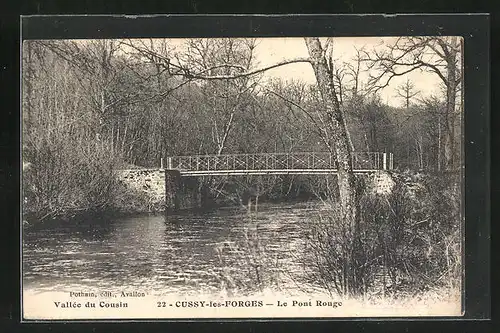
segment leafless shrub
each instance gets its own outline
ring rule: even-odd
[[[82,212],[97,211],[105,209],[109,206],[116,191],[116,178],[114,174],[114,169],[118,159],[105,144],[89,140],[82,140],[76,144],[70,137],[66,137],[62,134],[58,134],[58,137],[37,138],[33,140],[32,148],[27,157],[32,164],[29,170],[23,173],[23,190],[25,198],[23,209],[25,213],[36,213],[38,219],[57,218],[66,218]]]
[[[403,297],[425,292],[433,288],[444,288],[459,289],[461,278],[461,250],[459,196],[458,187],[453,188],[453,180],[407,173],[393,176],[397,184],[390,195],[378,195],[366,192],[361,198],[359,229],[355,235],[349,233],[335,203],[330,203],[328,214],[323,214],[310,223],[305,251],[311,256],[310,274],[319,284],[331,294],[335,293],[340,295],[353,294],[348,288],[355,288],[359,295]],[[349,274],[354,271],[355,281],[348,281]],[[353,255],[354,260],[347,262],[348,256]]]
[[[217,245],[216,249],[219,259],[221,288],[226,290],[229,295],[233,295],[237,293],[243,294],[257,292],[263,292],[267,289],[280,289],[280,284],[281,264],[277,255],[273,255],[262,241],[259,235],[258,224],[251,228],[247,227],[242,231],[243,235],[242,240],[238,242],[227,241]]]

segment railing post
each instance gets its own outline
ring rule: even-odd
[[[162,156],[160,159],[160,169],[164,170],[162,169],[164,169],[163,158]]]
[[[387,168],[387,154],[385,151],[383,154],[383,170],[386,170]]]
[[[172,163],[172,157],[167,157],[167,168],[171,170],[172,168],[173,170]]]

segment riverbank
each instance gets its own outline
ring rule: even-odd
[[[135,217],[101,220],[94,219],[80,223],[57,223],[53,226],[41,224],[25,231],[23,235],[23,283],[27,296],[31,292],[39,296],[29,299],[30,304],[43,304],[47,299],[47,307],[33,311],[49,311],[62,315],[53,305],[54,301],[73,301],[68,296],[70,291],[137,291],[149,293],[151,302],[170,300],[200,299],[200,295],[206,295],[208,300],[239,300],[249,298],[265,300],[267,293],[274,293],[274,300],[285,300],[305,302],[309,300],[343,301],[342,308],[330,309],[324,316],[346,315],[361,316],[365,314],[384,315],[407,313],[412,316],[419,313],[415,310],[429,311],[420,315],[431,315],[439,310],[445,311],[456,304],[451,293],[447,296],[445,289],[451,280],[450,274],[444,275],[439,284],[415,281],[407,289],[405,284],[384,284],[388,288],[372,288],[361,298],[336,297],[333,288],[325,288],[326,281],[316,274],[314,256],[315,252],[305,246],[317,213],[330,213],[328,205],[318,202],[301,204],[261,205],[258,213],[248,214],[244,208],[227,208],[203,215],[189,213],[167,216],[142,214]],[[299,317],[305,310],[316,316],[327,308],[296,307],[288,311]],[[152,304],[141,304],[134,297],[129,305],[138,314]],[[80,315],[110,316],[114,314],[105,309],[97,314],[84,309]],[[418,270],[428,276],[431,258],[422,258],[421,262],[427,264]],[[276,315],[289,316],[286,311],[269,307],[263,312],[276,311]],[[151,314],[163,309],[151,309]],[[426,251],[417,251],[424,256]],[[189,312],[196,317],[196,312]]]
[[[28,225],[49,220],[70,220],[93,217],[101,215],[112,215],[121,216],[146,213],[156,214],[172,212],[166,209],[165,184],[150,174],[132,179],[116,176],[106,189],[106,194],[97,205],[86,197],[72,198],[82,190],[74,192],[67,189],[68,197],[60,196],[54,199],[36,200],[34,195],[30,191],[31,186],[26,186],[25,197],[23,205],[23,223]],[[198,191],[203,186],[208,186],[208,192],[204,194],[207,201],[204,205],[200,200],[201,193],[183,193],[179,198],[179,211],[205,211],[221,207],[236,206],[245,206],[248,194],[256,184],[264,189],[259,196],[259,203],[275,203],[299,201],[305,201],[313,199],[332,199],[325,193],[333,191],[336,183],[326,177],[316,179],[317,183],[310,184],[311,180],[306,177],[286,178],[274,178],[265,184],[262,178],[248,179],[243,182],[235,179],[226,181],[223,185],[219,184],[197,184],[197,189],[189,191]],[[419,189],[428,189],[426,197],[417,199],[414,204],[420,205],[430,197],[438,201],[445,196],[450,198],[450,191],[456,191],[459,183],[457,175],[444,174],[434,175],[408,171],[402,172],[392,172],[373,176],[369,179],[362,178],[363,193],[371,192],[376,195],[383,193],[398,183],[413,193]],[[460,195],[456,193],[451,196]]]
[[[30,187],[26,185],[25,198],[23,205],[23,224],[30,225],[35,223],[53,220],[75,220],[93,218],[104,216],[126,216],[138,214],[158,214],[174,212],[173,207],[167,207],[164,188],[165,184],[148,175],[131,179],[117,176],[109,186],[108,194],[103,203],[99,205],[91,205],[89,200],[77,200],[61,197],[56,200],[60,204],[54,204],[48,197],[45,201],[35,200],[35,196],[30,192]],[[178,208],[174,213],[191,212],[205,212],[224,207],[247,207],[242,200],[247,200],[246,193],[253,183],[243,183],[233,180],[226,183],[223,191],[213,189],[220,185],[201,184],[209,189],[204,198],[205,202],[200,201],[201,193],[194,193],[200,189],[189,190],[193,193],[184,193],[185,187],[179,197]],[[278,204],[284,202],[307,201],[315,198],[314,194],[301,184],[299,180],[290,179],[288,184],[277,182],[259,196],[259,204],[266,203]],[[287,187],[286,192],[282,191],[281,187]]]

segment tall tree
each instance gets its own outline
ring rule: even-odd
[[[249,97],[256,85],[256,81],[252,81],[250,77],[243,77],[233,80],[210,81],[200,87],[204,95],[205,104],[208,108],[204,113],[205,119],[210,119],[212,141],[215,146],[215,153],[220,156],[226,148],[237,117],[242,113],[249,101]],[[187,42],[187,50],[184,54],[185,61],[191,70],[195,70],[199,72],[206,72],[213,76],[218,74],[227,75],[235,74],[244,71],[248,71],[252,64],[256,44],[254,39],[221,38],[223,39],[192,39]],[[227,66],[219,67],[222,64],[236,64],[239,66]]]
[[[416,90],[415,85],[411,80],[407,79],[406,81],[398,86],[396,92],[398,97],[402,98],[404,102],[404,105],[408,111],[409,107],[410,109],[410,105],[413,98],[417,96],[420,92]]]
[[[272,65],[255,69],[249,69],[239,64],[226,61],[219,64],[207,66],[203,69],[199,69],[179,59],[164,59],[163,66],[173,76],[182,76],[186,81],[197,80],[209,81],[216,80],[234,80],[252,76],[277,67],[293,63],[305,62],[311,65],[315,75],[317,86],[321,96],[322,103],[321,108],[326,115],[325,129],[329,135],[328,148],[332,153],[336,161],[338,172],[338,183],[340,203],[340,210],[347,227],[350,239],[356,240],[359,227],[359,204],[352,164],[352,153],[349,141],[349,136],[335,86],[334,73],[334,68],[328,58],[319,38],[305,38],[305,43],[310,57],[285,60]],[[355,256],[357,242],[353,241],[349,248],[346,260],[348,268],[347,274],[346,293],[351,294],[358,292]],[[222,68],[235,68],[240,70],[220,73],[216,70]]]
[[[331,69],[324,54],[319,38],[305,38],[306,45],[310,56],[311,63],[323,101],[324,112],[328,115],[329,125],[331,132],[331,146],[337,159],[338,165],[339,188],[341,200],[341,205],[344,216],[354,230],[356,224],[357,216],[355,190],[355,181],[352,166],[351,152],[346,128],[333,80],[331,80]]]
[[[365,52],[365,60],[369,64],[368,68],[374,70],[369,82],[374,91],[387,87],[394,77],[402,76],[416,70],[427,71],[438,76],[445,88],[446,94],[445,132],[444,151],[446,169],[452,169],[457,167],[457,148],[455,142],[455,135],[457,115],[456,110],[456,103],[458,90],[462,83],[462,70],[460,62],[461,54],[461,43],[457,37],[400,37],[384,51],[373,50],[372,54]]]
[[[406,109],[406,113],[410,114],[410,107],[414,98],[419,95],[420,92],[415,88],[415,84],[407,78],[405,82],[399,85],[396,90],[397,97],[401,98]],[[417,129],[416,133],[410,132],[408,138],[408,152],[412,145],[411,141],[412,137],[415,142],[416,151],[418,166],[419,170],[423,168],[423,154],[422,143],[423,137],[421,132]],[[408,156],[408,160],[410,160],[410,156]]]

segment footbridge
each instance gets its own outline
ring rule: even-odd
[[[165,205],[166,211],[198,207],[210,206],[211,198],[207,185],[200,182],[200,178],[205,176],[288,175],[329,175],[337,173],[338,169],[335,156],[327,152],[296,152],[294,153],[266,153],[244,154],[175,156],[167,157],[165,163],[162,158],[160,168],[139,168],[118,170],[119,177],[127,187],[131,188],[131,193],[135,193],[141,201],[145,196],[153,207]],[[358,174],[367,174],[381,170],[388,170],[393,169],[393,153],[377,152],[355,152],[351,154],[353,170]]]
[[[330,174],[336,173],[338,169],[334,155],[328,152],[296,152],[292,153],[264,153],[217,155],[196,155],[167,157],[166,166],[162,162],[161,168],[180,171],[181,176],[209,176],[226,175],[230,176],[247,175],[287,175],[291,174],[300,175]],[[351,156],[354,173],[368,173],[380,170],[389,170],[393,168],[393,154],[384,152],[353,152]]]

